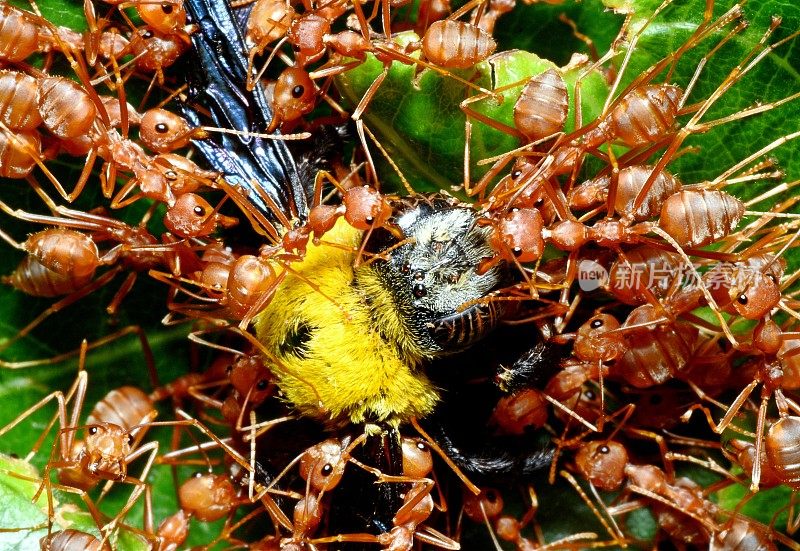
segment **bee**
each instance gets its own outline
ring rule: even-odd
[[[277,285],[261,311],[252,316],[255,334],[283,398],[310,423],[317,422],[328,432],[363,441],[352,456],[391,477],[404,475],[399,443],[404,425],[420,420],[449,458],[470,477],[528,478],[550,463],[551,452],[538,440],[508,448],[508,439],[501,442],[484,427],[491,412],[456,399],[466,387],[482,393],[482,402],[497,396],[491,383],[477,388],[459,380],[466,371],[444,366],[443,361],[493,371],[482,359],[469,358],[473,345],[491,334],[509,309],[489,295],[511,283],[511,271],[504,261],[485,268],[485,259],[493,256],[492,231],[473,207],[441,194],[378,198],[371,187],[362,202],[348,203],[357,187],[344,191],[341,206],[321,205],[313,192],[315,162],[292,155],[284,141],[225,135],[216,143],[213,137],[195,141],[209,165],[229,182],[235,195],[246,195],[249,205],[235,198],[251,219],[273,225],[275,231],[259,231],[276,243],[296,242],[295,237],[306,236],[303,254],[285,264],[276,263]],[[257,130],[269,116],[258,82],[250,92],[246,86],[246,51],[228,5],[211,0],[187,0],[188,15],[202,30],[191,37],[197,50],[226,53],[196,68],[205,84],[200,98],[228,89],[209,105],[216,126]],[[348,507],[330,507],[328,533],[390,533],[409,486],[395,482],[376,482],[372,473],[350,468],[335,493],[335,503],[348,503]],[[282,439],[266,433],[258,460],[269,474],[283,469],[272,445]],[[458,411],[470,413],[477,431],[467,448]],[[324,235],[318,235],[316,213],[337,211],[335,222],[324,222]],[[261,157],[252,147],[269,147],[273,157]],[[365,206],[377,198],[382,205],[379,214]],[[368,544],[343,543],[341,549],[361,549]],[[312,226],[315,239],[307,240]]]
[[[386,423],[395,428],[404,422],[430,414],[442,395],[422,369],[424,363],[469,347],[490,332],[502,314],[497,302],[482,299],[502,285],[506,278],[504,266],[495,266],[483,273],[478,268],[482,260],[493,255],[489,242],[491,229],[478,223],[478,214],[469,206],[442,195],[416,196],[391,200],[393,214],[387,222],[370,228],[364,250],[375,255],[371,262],[355,262],[366,233],[340,218],[319,245],[310,244],[301,260],[291,264],[270,301],[254,319],[256,337],[279,362],[275,367],[278,385],[290,403],[302,413],[339,426],[349,423]],[[217,126],[255,132],[268,126],[271,115],[260,85],[246,90],[247,59],[242,34],[227,3],[193,0],[186,5],[190,17],[201,29],[191,37],[198,61],[192,85],[197,101],[207,105]],[[292,229],[282,224],[285,233],[308,220],[311,186],[284,141],[227,134],[194,141],[203,156],[273,224],[293,217]],[[190,107],[184,109],[188,119],[197,125],[200,116]]]
[[[354,267],[354,252],[361,245],[362,233],[341,220],[326,237],[326,244],[310,247],[303,261],[292,268],[298,273],[287,275],[271,302],[255,319],[256,336],[286,367],[286,371],[303,376],[279,375],[279,387],[301,412],[333,421],[400,423],[430,414],[441,394],[421,369],[423,363],[465,349],[489,333],[502,313],[495,302],[478,302],[460,311],[460,306],[485,297],[505,279],[499,266],[479,275],[479,262],[490,253],[487,229],[477,225],[475,211],[442,196],[418,196],[399,200],[390,223],[400,229],[404,244],[394,248],[388,257]],[[377,230],[366,245],[379,254],[399,243],[389,231]],[[309,291],[308,280],[316,285],[330,300]]]

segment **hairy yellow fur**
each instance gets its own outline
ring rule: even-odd
[[[390,293],[385,289],[374,270],[364,264],[354,270],[355,251],[360,244],[362,233],[340,220],[318,246],[310,245],[303,262],[293,263],[270,303],[255,319],[257,337],[281,362],[273,367],[278,377],[278,384],[287,399],[303,413],[336,421],[346,419],[356,423],[367,421],[385,421],[395,425],[414,417],[427,415],[439,400],[439,393],[419,367],[425,355],[415,343],[405,326]],[[298,334],[303,335],[302,344],[293,348],[290,344]]]

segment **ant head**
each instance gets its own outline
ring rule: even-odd
[[[402,451],[403,475],[413,478],[422,478],[426,477],[431,473],[433,466],[432,454],[427,444],[422,440],[418,438],[402,438]]]
[[[603,490],[612,491],[619,489],[625,478],[625,467],[629,461],[627,452],[622,444],[610,440],[590,442],[581,447],[575,457],[575,462],[578,469],[583,476],[598,488]]]
[[[150,149],[159,153],[167,153],[187,146],[192,136],[191,129],[185,119],[165,109],[155,108],[147,111],[142,115],[139,132],[140,138],[143,144]]]
[[[541,391],[533,388],[524,388],[507,396],[503,396],[497,403],[493,412],[490,422],[497,425],[498,431],[504,434],[524,435],[530,428],[540,428],[547,422],[548,416],[547,402]]]
[[[228,302],[227,306],[233,315],[243,318],[251,310],[252,306],[262,300],[265,294],[274,290],[277,283],[277,274],[269,263],[251,255],[242,255],[232,266],[227,282],[228,296]]]
[[[233,365],[229,376],[232,386],[243,396],[249,396],[248,401],[251,405],[256,406],[262,403],[271,393],[273,388],[271,375],[269,371],[263,364],[260,358],[252,356],[242,356]]]
[[[85,426],[85,444],[87,448],[93,446],[97,445],[110,439],[118,440],[128,442],[128,432],[122,427],[112,423],[103,422]]]
[[[577,333],[574,348],[574,353],[578,358],[589,361],[594,360],[608,361],[620,357],[625,351],[626,347],[623,335],[620,333],[606,334],[620,328],[620,324],[612,315],[600,313],[591,318],[580,327]]]
[[[493,488],[481,488],[480,494],[476,495],[465,491],[464,500],[464,514],[474,522],[483,523],[485,518],[492,519],[500,515],[504,506],[504,501],[499,491]]]
[[[187,19],[186,12],[182,5],[182,1],[168,0],[160,2],[143,1],[137,4],[136,8],[139,15],[143,21],[158,31],[166,34],[173,33],[181,29],[186,25]]]
[[[351,188],[344,192],[343,201],[346,210],[344,216],[347,222],[356,229],[365,230],[382,227],[387,223],[392,215],[392,207],[388,200],[373,188],[365,185]]]
[[[313,110],[316,104],[316,88],[313,81],[305,70],[295,67],[289,67],[281,73],[275,83],[272,104],[275,116],[273,122],[270,126],[270,131],[280,123],[296,120]]]
[[[221,215],[215,212],[214,208],[202,197],[193,193],[185,193],[177,198],[175,205],[169,208],[164,218],[164,223],[168,230],[178,236],[183,238],[196,237],[204,237],[214,232],[219,224],[227,228],[239,222],[234,218]]]
[[[185,481],[178,490],[178,496],[180,505],[183,510],[200,520],[210,522],[218,520],[226,516],[238,503],[236,490],[227,475],[208,473],[197,473]]]
[[[533,262],[541,258],[544,247],[544,241],[542,235],[544,223],[540,210],[533,208],[515,208],[496,221],[495,228],[491,238],[491,244],[498,254],[506,260],[513,263],[524,263]]]
[[[335,439],[328,439],[307,449],[300,459],[300,476],[309,483],[310,487],[317,491],[330,490],[337,486],[343,475],[347,458],[344,457],[340,441]]]
[[[729,291],[732,306],[738,313],[747,319],[754,320],[763,319],[772,309],[776,307],[781,298],[780,279],[786,266],[784,260],[770,255],[761,255],[750,259],[747,263],[739,267],[739,273],[745,277],[735,277]]]

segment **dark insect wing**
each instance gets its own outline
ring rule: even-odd
[[[230,7],[225,0],[188,0],[185,5],[189,19],[200,28],[191,37],[194,52],[189,73],[190,101],[209,110],[214,124],[220,128],[264,133],[273,117],[261,86],[257,83],[252,91],[246,91],[247,66],[246,51],[243,38]],[[280,225],[281,218],[297,217],[303,221],[307,214],[310,191],[301,177],[294,159],[284,141],[251,136],[216,133],[208,138],[193,142],[212,168],[221,172],[229,185],[240,189],[255,208],[265,215],[273,225]],[[188,104],[183,106],[184,114],[193,126],[202,125],[199,113]],[[284,216],[274,214],[274,208],[279,208]]]
[[[363,533],[379,534],[389,532],[393,526],[392,519],[403,503],[402,496],[408,489],[409,485],[405,483],[391,482],[376,483],[375,475],[360,468],[348,468],[334,494],[331,502],[328,531],[332,534]],[[384,474],[391,476],[402,475],[402,455],[399,431],[384,426],[384,431],[368,436],[363,445],[353,450],[353,457],[380,470]],[[369,551],[377,549],[375,543],[358,543],[351,542],[338,544],[337,551]]]

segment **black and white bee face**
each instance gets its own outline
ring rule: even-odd
[[[395,240],[387,260],[377,264],[377,268],[393,293],[396,304],[424,349],[433,355],[447,354],[465,348],[485,335],[494,325],[499,314],[494,304],[478,302],[499,286],[504,278],[503,267],[496,266],[484,273],[478,274],[478,268],[482,261],[493,254],[488,242],[490,229],[477,225],[478,215],[474,210],[445,197],[433,196],[424,201],[417,199],[400,206],[393,222],[401,230],[405,243]],[[383,242],[380,249],[390,249],[392,243]]]

